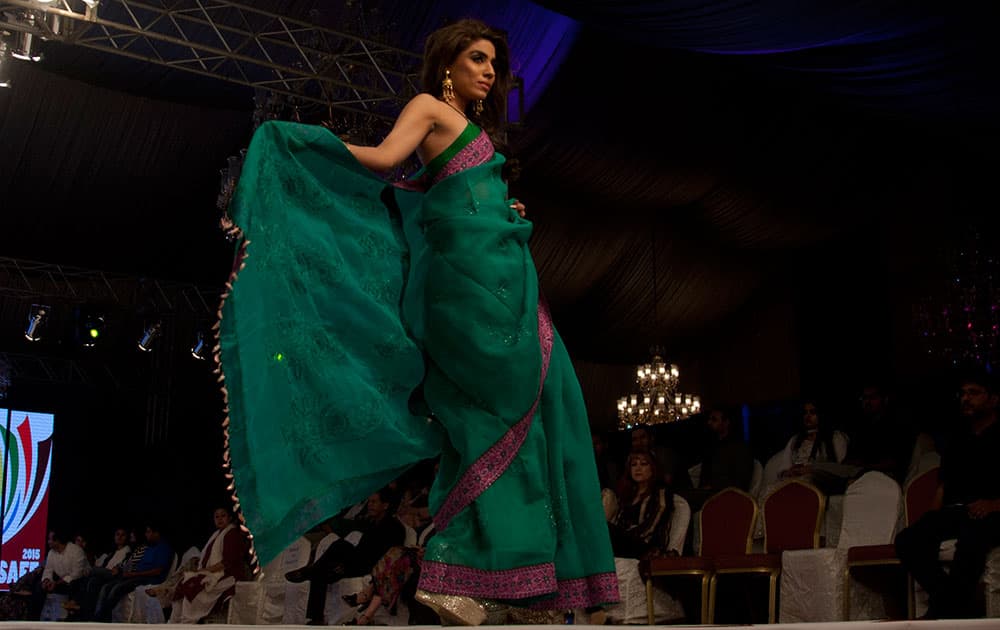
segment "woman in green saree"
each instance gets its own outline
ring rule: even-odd
[[[267,562],[307,528],[372,492],[418,461],[440,454],[439,471],[429,500],[437,533],[429,542],[421,565],[418,598],[449,621],[476,625],[486,618],[478,600],[488,599],[552,610],[617,602],[617,586],[583,398],[570,359],[539,294],[537,275],[527,245],[532,229],[521,203],[508,197],[503,157],[492,143],[504,118],[510,78],[505,38],[478,20],[463,20],[436,31],[427,39],[422,76],[425,91],[410,100],[381,144],[369,147],[346,144],[322,128],[290,123],[265,122],[253,137],[231,208],[242,238],[236,267],[221,309],[219,358],[228,406],[228,455],[242,511],[261,561]],[[415,152],[425,167],[411,178],[393,187],[375,174],[395,167]]]

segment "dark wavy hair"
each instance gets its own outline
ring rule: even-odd
[[[451,23],[432,32],[426,39],[420,76],[423,90],[439,98],[442,96],[442,86],[446,68],[455,62],[461,52],[477,40],[484,39],[492,43],[496,51],[496,58],[493,65],[496,76],[493,87],[484,101],[482,113],[477,115],[470,106],[466,114],[488,133],[495,143],[503,132],[507,111],[507,96],[514,81],[510,70],[510,56],[505,34],[474,18],[465,18]]]
[[[811,450],[809,459],[814,461],[821,448],[824,449],[826,456],[832,461],[836,461],[836,454],[833,443],[833,427],[828,423],[824,423],[821,413],[823,408],[816,398],[807,397],[801,400],[799,407],[804,412],[805,405],[812,404],[816,407],[816,412],[818,423],[816,437]],[[809,432],[803,427],[796,433],[793,445],[793,449],[797,450],[801,446]],[[800,425],[802,421],[800,418]]]

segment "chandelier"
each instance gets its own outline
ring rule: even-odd
[[[662,357],[663,351],[658,345],[649,349],[652,356],[652,362],[637,366],[636,381],[639,387],[639,392],[629,394],[618,399],[619,429],[626,430],[642,425],[650,425],[678,421],[700,412],[701,406],[700,396],[682,393],[677,389],[680,375],[677,364],[667,364]],[[659,298],[657,268],[657,226],[653,225],[651,231],[652,282],[650,298],[650,320],[656,325],[657,329],[661,328],[657,308]]]
[[[636,382],[639,387],[639,392],[619,398],[618,405],[619,429],[629,429],[641,425],[649,425],[677,421],[698,413],[701,409],[700,397],[696,395],[684,394],[678,391],[679,371],[677,364],[667,364],[654,349],[651,363],[639,365],[636,371]]]
[[[997,241],[988,231],[977,225],[967,225],[954,235],[943,235],[937,258],[938,281],[929,284],[927,294],[913,305],[913,323],[923,352],[931,357],[954,365],[977,364],[997,364],[1000,359],[1000,257],[997,253]]]

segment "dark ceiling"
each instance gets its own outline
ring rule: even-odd
[[[933,263],[930,246],[969,222],[992,222],[998,91],[989,10],[935,3],[867,2],[769,3],[551,2],[541,3],[583,24],[572,50],[512,138],[524,174],[512,187],[537,225],[531,246],[559,328],[580,370],[592,415],[607,424],[614,397],[651,344],[661,344],[688,369],[695,386],[727,403],[797,394],[803,380],[824,378],[814,351],[833,352],[828,369],[852,363],[863,340],[840,347],[838,339],[882,340],[870,360],[890,367],[899,362],[902,332],[891,330]],[[219,171],[249,140],[253,102],[249,89],[80,48],[49,43],[42,64],[16,63],[14,89],[0,91],[0,255],[215,286],[225,279],[232,252],[216,228]],[[423,36],[449,12],[446,5],[368,3],[367,14],[383,34],[416,51]],[[306,19],[331,19],[324,2],[273,2],[271,10]],[[773,353],[768,362],[734,354]],[[781,377],[754,375],[766,367]]]

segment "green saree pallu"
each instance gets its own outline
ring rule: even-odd
[[[494,151],[487,135],[471,123],[453,145],[407,182],[393,187],[360,165],[338,138],[322,127],[268,121],[254,134],[231,205],[231,215],[243,234],[220,313],[218,354],[228,409],[228,455],[239,504],[260,561],[266,563],[304,531],[390,482],[419,460],[441,457],[429,502],[437,531],[428,541],[420,569],[420,588],[433,592],[503,600],[549,609],[617,602],[617,586],[583,398],[570,359],[539,294],[537,275],[527,245],[533,226],[513,210],[500,172],[505,158]]]

